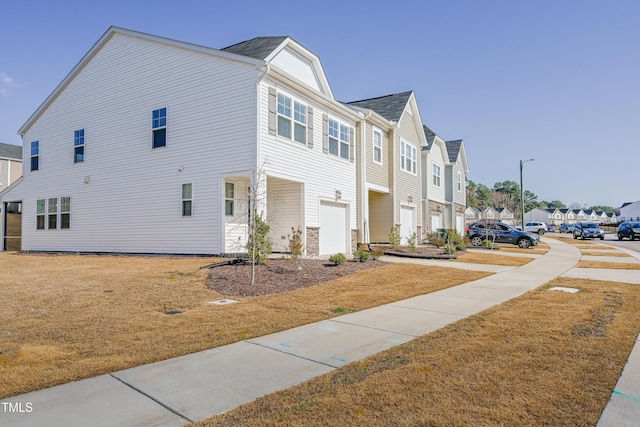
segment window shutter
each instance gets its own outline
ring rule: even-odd
[[[355,150],[354,133],[354,129],[352,128],[350,128],[350,137],[349,135],[350,140],[349,142],[350,146],[350,150],[349,154],[350,162],[354,162],[355,154]]]
[[[313,135],[313,109],[312,107],[308,107],[307,116],[307,128],[308,132],[307,141],[308,148],[312,149],[314,144]]]
[[[275,135],[277,130],[277,124],[276,110],[277,106],[276,95],[276,89],[272,87],[269,87],[268,106],[268,115],[269,113],[268,120],[269,134]]]
[[[329,147],[328,126],[328,116],[327,114],[323,114],[323,144],[323,153],[328,153],[329,151]]]

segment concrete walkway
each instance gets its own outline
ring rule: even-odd
[[[456,321],[518,296],[570,271],[580,258],[581,251],[573,245],[547,238],[551,250],[522,267],[500,267],[494,275],[447,289],[277,333],[172,359],[9,398],[0,402],[0,426],[128,426],[132,425],[177,426],[225,412],[259,397],[294,385],[430,332]],[[640,368],[640,345],[636,346],[600,422],[601,426],[620,425],[625,419],[637,426],[640,422],[640,383],[637,379]],[[610,280],[615,280],[616,272],[611,270]],[[445,261],[446,266],[453,267],[453,263]],[[402,259],[409,263],[418,260]],[[425,260],[418,262],[434,265]]]

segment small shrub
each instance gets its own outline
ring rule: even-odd
[[[370,256],[371,255],[367,252],[362,250],[358,250],[353,253],[354,259],[356,261],[361,262],[365,262],[369,260]]]
[[[294,265],[294,267],[298,268],[303,251],[302,232],[299,225],[297,230],[292,227],[292,233],[289,238],[289,249],[290,253],[289,262]]]
[[[346,259],[345,255],[341,253],[336,253],[338,254],[333,255],[329,258],[329,262],[333,265],[341,265],[346,263]]]
[[[401,242],[400,229],[399,225],[395,225],[391,227],[389,234],[389,244],[391,248],[395,249],[399,247]]]
[[[463,237],[454,229],[448,229],[447,232],[447,245],[453,248],[454,250],[453,252],[457,251],[466,250],[466,246]]]
[[[379,248],[376,248],[370,253],[371,257],[372,260],[376,260],[380,257],[384,255],[384,250]]]
[[[262,215],[258,215],[254,209],[253,215],[255,216],[255,224],[250,225],[249,233],[246,246],[247,247],[250,261],[254,264],[262,264],[267,260],[272,251],[272,245],[268,235],[271,227],[263,220]]]
[[[409,252],[416,252],[417,248],[417,234],[415,231],[414,233],[407,237],[407,242],[409,250]]]

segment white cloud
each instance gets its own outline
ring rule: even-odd
[[[4,72],[0,72],[0,96],[4,96],[8,95],[11,89],[19,88],[25,85],[24,83],[20,83],[15,81],[16,80]]]

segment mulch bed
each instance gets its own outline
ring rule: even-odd
[[[396,248],[392,248],[387,245],[372,245],[372,250],[378,249],[383,250],[385,254],[390,255],[421,258],[442,259],[454,259],[458,256],[454,254],[446,254],[442,247],[439,248],[430,244],[423,245],[418,245],[415,251],[411,252],[407,246],[401,246]]]
[[[322,260],[304,259],[300,261],[300,270],[296,269],[291,263],[284,259],[270,259],[265,264],[256,265],[254,285],[250,285],[251,272],[252,266],[248,264],[242,264],[223,266],[212,268],[210,276],[206,284],[208,288],[226,296],[255,296],[282,293],[311,286],[352,274],[367,269],[380,267],[387,264],[378,260],[370,260],[366,262],[347,261],[344,265],[333,266]]]

